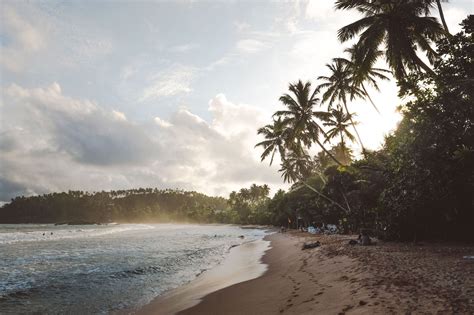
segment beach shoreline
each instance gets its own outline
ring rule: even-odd
[[[156,314],[158,309],[160,314],[174,314],[197,305],[207,295],[235,284],[257,278],[266,272],[268,266],[261,261],[264,254],[270,247],[270,241],[262,239],[243,243],[231,248],[227,256],[222,263],[211,269],[205,271],[189,283],[169,291],[153,300],[148,304],[138,310],[136,314],[146,315],[147,314]]]
[[[292,232],[271,234],[264,239],[271,242],[271,248],[262,256],[262,263],[268,265],[268,270],[261,276],[250,280],[234,284],[205,295],[199,303],[177,313],[181,315],[204,314],[377,314],[414,312],[443,313],[472,313],[474,309],[474,265],[471,261],[463,260],[463,255],[474,252],[474,247],[457,245],[453,246],[438,244],[417,245],[400,243],[379,243],[375,246],[348,246],[348,241],[352,237],[345,235],[310,235],[306,233]],[[158,304],[158,299],[141,309],[137,314],[166,314],[166,303]],[[301,250],[302,243],[317,240],[321,242],[322,247],[305,250]]]

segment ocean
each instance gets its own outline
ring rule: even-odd
[[[232,246],[260,239],[266,235],[264,230],[243,228],[227,225],[148,224],[92,225],[72,226],[62,225],[38,224],[11,225],[0,225],[0,313],[100,314],[127,309],[137,309],[166,291],[180,286],[194,279],[204,271],[213,268],[223,261]]]

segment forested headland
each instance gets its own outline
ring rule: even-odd
[[[474,241],[474,38],[474,16],[470,15],[462,23],[463,31],[452,35],[444,24],[428,14],[434,1],[340,1],[335,2],[337,10],[359,10],[365,17],[341,28],[337,35],[342,43],[356,39],[355,44],[346,49],[347,56],[335,58],[327,65],[328,74],[318,76],[314,89],[310,82],[294,82],[289,85],[289,92],[279,97],[283,109],[275,112],[269,124],[257,130],[264,139],[255,146],[262,151],[262,161],[280,163],[283,180],[292,184],[290,191],[278,191],[271,197],[268,185],[253,185],[230,194],[229,198],[211,197],[199,193],[174,190],[143,189],[90,193],[74,191],[27,197],[17,197],[0,209],[0,223],[88,221],[101,222],[185,221],[248,224],[294,225],[298,218],[304,225],[328,223],[336,224],[342,232],[356,232],[363,228],[381,237],[400,240],[436,239]],[[347,108],[352,100],[363,99],[376,110],[381,104],[374,104],[367,90],[368,85],[378,90],[378,81],[391,79],[396,81],[403,101],[399,108],[403,117],[397,129],[387,137],[381,149],[374,151],[367,150],[357,131],[356,115]],[[383,58],[389,69],[376,68],[375,63]],[[360,147],[361,154],[354,159],[353,146]],[[319,149],[317,154],[311,153],[315,146]]]

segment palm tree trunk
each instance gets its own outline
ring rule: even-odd
[[[343,133],[341,130],[340,134],[341,140],[341,150],[344,160],[345,163],[349,163],[350,161],[349,154],[346,155],[345,145],[344,140]]]
[[[351,209],[348,201],[346,197],[346,196],[342,190],[341,193],[345,201],[347,207],[349,211],[350,213],[351,211]]]
[[[427,65],[419,58],[415,52],[413,52],[413,60],[416,64],[417,65],[423,69],[429,75],[434,78],[436,75],[436,73]]]
[[[360,143],[362,150],[363,155],[365,153],[365,149],[362,142],[361,138],[356,127],[355,128],[355,123],[353,121],[352,117],[349,112],[348,109],[346,102],[343,102],[343,104],[345,108],[347,114],[349,115],[350,121],[355,132],[357,136],[358,140],[358,142]]]
[[[326,154],[328,154],[330,158],[334,161],[340,166],[345,166],[335,158],[324,146],[318,139],[315,139],[315,140],[317,143],[323,150]]]
[[[439,0],[437,0],[437,5],[441,20],[446,32],[449,34],[450,34],[449,31],[447,24],[445,20],[444,13],[441,5],[441,1]]]
[[[378,114],[380,114],[380,112],[375,104],[368,93],[364,85],[363,84],[361,85],[364,92],[367,97],[372,105],[374,107]]]
[[[308,184],[303,180],[301,180],[301,183],[311,190],[316,193],[323,198],[330,202],[334,204],[341,209],[346,212],[348,212],[348,210],[338,203],[327,196],[320,192],[319,191]]]

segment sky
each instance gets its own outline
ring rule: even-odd
[[[272,112],[282,107],[277,101],[291,82],[310,80],[315,87],[317,76],[328,74],[325,65],[335,57],[343,56],[348,44],[341,44],[336,37],[337,29],[358,18],[357,13],[333,10],[333,1],[91,1],[44,1],[0,0],[0,201],[7,201],[16,196],[72,190],[93,191],[144,187],[177,188],[222,196],[253,183],[269,185],[273,190],[286,187],[278,171],[278,163],[272,166],[260,162],[261,148],[253,148],[260,139],[255,130],[271,121]],[[381,92],[369,91],[380,110],[380,115],[363,100],[349,103],[350,110],[357,113],[358,128],[365,146],[371,149],[379,148],[385,136],[395,128],[400,116],[395,109],[404,101],[397,98],[397,90],[393,81],[380,84]],[[458,24],[474,9],[471,0],[453,0],[443,4],[451,33],[460,30]]]

